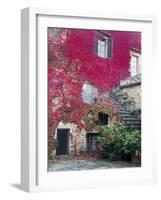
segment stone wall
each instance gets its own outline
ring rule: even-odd
[[[80,131],[74,123],[68,123],[64,124],[61,122],[60,122],[55,132],[55,140],[57,137],[57,129],[61,128],[61,129],[65,128],[63,129],[67,129],[71,130],[69,132],[69,142],[68,140],[69,147],[68,145],[69,149],[69,155],[72,155],[70,156],[77,154],[75,155],[79,155],[80,151],[85,151],[86,149],[86,132],[87,131],[83,130]],[[56,154],[56,150],[54,150],[53,153],[54,157]]]
[[[129,96],[134,98],[136,108],[140,108],[141,106],[141,84],[137,84],[133,85],[130,85],[119,88],[121,89],[123,93],[127,93],[128,95]]]
[[[65,123],[60,122],[55,132],[55,139],[57,139],[57,129],[69,129],[68,150],[68,154],[69,156],[80,155],[82,153],[87,151],[87,135],[87,131],[85,129],[79,130],[76,125],[77,124],[72,123],[68,123],[64,124]],[[108,120],[108,124],[111,125],[115,123],[116,123],[116,121],[115,117],[111,118],[109,116]],[[88,132],[93,133],[97,133],[98,131],[93,129],[94,130],[88,131]],[[55,158],[56,154],[56,150],[57,149],[53,150],[53,155]]]

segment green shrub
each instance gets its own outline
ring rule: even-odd
[[[139,131],[135,130],[131,131],[127,134],[122,134],[121,137],[122,145],[122,149],[125,154],[130,154],[128,153],[138,155],[142,154],[141,153],[141,133]]]
[[[98,143],[100,144],[103,150],[107,155],[110,160],[116,160],[118,155],[121,153],[128,154],[135,154],[135,155],[139,154],[140,156],[141,152],[141,134],[140,132],[135,130],[136,131],[131,130],[127,127],[122,125],[107,125],[103,126],[100,126],[100,133],[98,137],[97,138]]]
[[[98,143],[100,143],[103,149],[107,154],[107,156],[108,156],[110,160],[115,160],[117,156],[117,155],[121,153],[121,148],[122,148],[118,126],[114,125],[110,126],[106,125],[104,126],[100,126],[100,133],[98,137],[97,138]]]

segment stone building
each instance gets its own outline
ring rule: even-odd
[[[141,33],[133,32],[109,31],[101,31],[89,30],[89,31],[73,29],[69,29],[68,34],[68,38],[66,46],[66,56],[71,60],[77,58],[82,62],[82,73],[86,78],[82,87],[82,101],[91,106],[97,105],[99,101],[101,101],[108,104],[109,102],[121,112],[120,106],[117,101],[110,96],[112,89],[119,85],[119,87],[123,92],[128,94],[130,97],[134,98],[137,108],[141,107],[141,67]],[[58,127],[56,128],[54,136],[58,143],[57,147],[53,150],[53,154],[57,156],[62,155],[72,155],[79,154],[82,152],[94,152],[97,150],[96,139],[98,132],[95,128],[90,130],[84,129],[80,131],[74,123],[64,123],[60,121]],[[95,119],[100,125],[114,124],[117,120],[117,115],[111,116],[109,110],[102,106],[97,114],[97,116],[92,116],[89,112],[88,118],[89,122],[91,116],[91,125]],[[90,68],[86,70],[87,62],[89,62]],[[85,53],[79,58],[79,53]],[[97,70],[99,76],[93,73]],[[103,91],[99,92],[101,88]],[[105,70],[108,73],[104,73]]]

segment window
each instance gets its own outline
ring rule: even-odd
[[[96,100],[98,96],[98,91],[96,87],[92,84],[87,82],[86,81],[83,85],[82,90],[82,94],[83,102],[88,104],[92,104],[95,103]]]
[[[92,152],[97,150],[97,134],[95,133],[88,133],[87,136],[87,148],[88,152]]]
[[[131,67],[130,68],[131,76],[133,76],[137,75],[138,61],[138,56],[132,55],[131,60]]]
[[[141,54],[140,53],[133,50],[131,51],[131,55],[130,70],[131,76],[135,76],[141,73]]]
[[[108,123],[108,115],[104,113],[100,112],[98,114],[99,121],[101,126],[102,125],[107,125]]]
[[[98,41],[97,48],[98,48],[97,51],[97,55],[104,58],[107,58],[107,39],[103,40],[98,40],[97,43]]]
[[[95,54],[100,57],[105,58],[112,58],[112,37],[104,33],[103,34],[101,33],[96,32],[98,33],[95,36]]]

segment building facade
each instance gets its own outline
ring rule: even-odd
[[[98,104],[102,101],[107,105],[110,100],[110,94],[113,89],[119,87],[130,95],[135,97],[137,106],[138,108],[141,104],[140,95],[140,89],[132,89],[137,85],[142,85],[141,84],[141,78],[139,84],[134,81],[141,73],[141,32],[114,31],[94,30],[70,29],[65,29],[61,31],[63,44],[61,50],[68,60],[68,61],[79,60],[80,64],[80,74],[83,78],[82,93],[82,101],[90,106],[94,106]],[[84,129],[78,131],[76,124],[71,122],[67,123],[60,122],[55,130],[54,137],[59,143],[52,153],[57,156],[62,155],[78,155],[82,152],[94,152],[98,149],[96,143],[97,132],[94,128],[90,130]],[[115,121],[114,116],[110,116],[107,109],[103,110],[100,106],[100,112],[97,113],[98,122],[102,125],[112,124]],[[61,29],[56,29],[51,28],[50,31],[57,35]],[[90,113],[88,117],[90,120]]]

